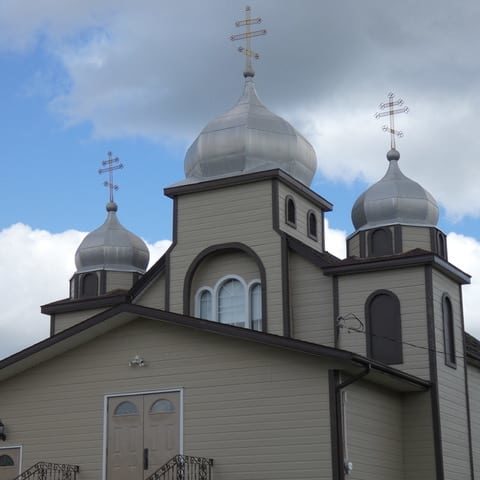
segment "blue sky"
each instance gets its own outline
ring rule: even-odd
[[[115,178],[121,187],[116,195],[121,222],[151,244],[171,238],[171,201],[163,196],[163,188],[183,178],[183,160],[186,149],[207,121],[231,107],[241,94],[243,61],[228,37],[235,32],[234,22],[243,16],[244,3],[237,0],[179,1],[69,0],[3,0],[0,10],[0,95],[1,155],[0,198],[3,206],[0,216],[0,269],[17,257],[26,273],[10,283],[7,297],[26,291],[32,298],[31,310],[13,310],[0,321],[13,340],[11,350],[43,336],[46,324],[34,306],[65,296],[69,276],[73,271],[73,251],[82,234],[103,223],[107,194],[97,170],[110,149],[126,166]],[[390,90],[404,98],[411,111],[398,121],[406,136],[398,142],[403,172],[421,183],[438,199],[442,209],[440,228],[453,235],[450,244],[451,258],[471,274],[480,273],[480,187],[477,154],[480,146],[476,120],[480,98],[480,59],[477,53],[480,7],[472,0],[462,2],[461,8],[446,0],[418,2],[343,1],[324,4],[311,0],[304,0],[294,5],[288,1],[259,0],[252,4],[253,14],[262,16],[269,34],[254,43],[262,58],[255,66],[258,95],[271,110],[287,119],[314,144],[320,167],[311,187],[334,204],[334,211],[327,217],[335,239],[351,232],[350,209],[360,192],[386,172],[388,139],[373,115]],[[470,331],[476,329],[476,283],[466,293]],[[37,259],[47,268],[60,271],[47,289]],[[17,317],[25,318],[24,333],[5,328]],[[41,256],[49,239],[63,255]],[[26,230],[11,230],[19,222]],[[63,270],[51,266],[62,261]]]

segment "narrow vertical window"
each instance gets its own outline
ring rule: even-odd
[[[286,223],[294,227],[296,226],[296,210],[294,201],[292,197],[287,197],[286,200]]]
[[[370,255],[373,256],[378,256],[389,255],[393,254],[393,248],[392,235],[390,230],[386,228],[379,228],[370,233],[369,237]]]
[[[250,323],[253,330],[262,331],[262,289],[260,283],[256,283],[251,286],[250,291]]]
[[[246,326],[246,295],[245,288],[239,280],[235,279],[228,279],[223,283],[218,292],[218,321],[221,323],[244,327]]]
[[[212,311],[212,293],[208,290],[203,290],[199,296],[199,300],[198,316],[202,319],[209,320],[213,320]]]
[[[82,287],[81,291],[83,297],[89,297],[98,295],[98,276],[94,273],[88,273],[83,276],[82,281]]]
[[[399,364],[403,362],[403,356],[401,326],[400,304],[398,299],[393,293],[386,291],[375,292],[367,301],[366,306],[367,330],[367,349],[369,357],[375,360],[388,364]]]
[[[445,239],[442,233],[438,232],[437,235],[437,239],[438,255],[443,258],[446,258],[446,250]]]
[[[315,214],[313,211],[309,211],[307,215],[307,222],[308,236],[313,239],[317,241],[317,219]]]
[[[443,317],[444,341],[445,359],[445,363],[449,366],[456,367],[456,353],[455,349],[454,326],[454,322],[452,305],[450,299],[447,295],[444,295],[442,303]]]

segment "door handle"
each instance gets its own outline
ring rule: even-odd
[[[143,466],[144,470],[148,470],[149,466],[149,458],[148,454],[149,452],[148,448],[145,448],[143,452]]]

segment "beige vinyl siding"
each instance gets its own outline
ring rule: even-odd
[[[359,239],[360,237],[358,233],[354,235],[354,236],[347,240],[348,244],[349,254],[349,256],[355,256],[360,257],[360,241]]]
[[[471,425],[472,443],[474,470],[474,478],[480,478],[480,369],[475,366],[469,365],[467,367],[469,392],[470,412]]]
[[[269,333],[283,334],[281,270],[281,239],[273,229],[272,210],[272,187],[271,180],[178,196],[178,228],[177,243],[170,256],[171,273],[170,292],[170,310],[177,313],[183,313],[183,295],[185,276],[192,262],[203,250],[210,246],[233,242],[240,242],[251,248],[263,262],[267,275],[267,321]]]
[[[405,252],[418,248],[426,250],[431,252],[430,230],[428,227],[424,227],[402,226],[402,241],[403,247],[402,251]]]
[[[80,465],[81,480],[98,480],[102,478],[104,395],[152,391],[184,387],[184,453],[215,458],[214,474],[215,480],[293,480],[332,480],[331,462],[328,369],[332,367],[317,359],[296,353],[150,321],[139,319],[106,334],[57,358],[43,363],[0,384],[0,408],[2,419],[9,429],[8,444],[24,446],[24,469],[40,460]],[[143,368],[130,368],[127,362],[137,354],[143,357],[147,365]]]
[[[321,269],[317,267],[299,255],[291,252],[289,256],[290,278],[290,292],[292,331],[294,338],[327,345],[334,346],[333,296],[332,278],[324,275]]]
[[[134,303],[144,306],[157,309],[164,310],[165,308],[165,297],[166,293],[165,286],[165,274],[163,273],[155,279],[141,295],[135,299]]]
[[[465,385],[465,369],[463,355],[463,332],[461,320],[459,285],[434,269],[433,274],[433,285],[436,346],[438,352],[437,357],[438,384],[444,466],[446,480],[456,480],[460,478],[470,478],[470,464]],[[444,293],[448,293],[452,304],[455,333],[455,343],[457,359],[457,365],[455,369],[445,365],[442,303],[442,297]]]
[[[403,410],[402,414],[403,428],[403,446],[404,452],[405,480],[432,480],[436,479],[436,471],[433,428],[432,423],[431,394],[429,390],[428,392],[411,393],[404,394],[403,399]]]
[[[403,344],[403,355],[404,363],[395,367],[425,379],[429,379],[429,370],[425,290],[425,282],[424,269],[420,266],[389,271],[369,272],[339,277],[339,316],[345,316],[351,314],[356,315],[364,326],[366,321],[365,316],[365,304],[368,298],[373,292],[383,289],[390,290],[399,298],[402,324],[402,340],[421,348],[417,348]],[[366,333],[348,332],[343,328],[339,332],[339,348],[366,355]],[[358,328],[358,323],[352,319],[343,324],[353,328]]]
[[[400,396],[380,387],[361,381],[347,388],[345,392],[345,423],[348,430],[345,453],[347,459],[353,463],[353,471],[347,478],[351,480],[404,480],[402,425],[402,404]]]
[[[67,329],[85,320],[108,309],[106,307],[102,309],[95,309],[64,313],[55,314],[54,331],[55,334]]]
[[[133,272],[118,272],[106,271],[106,291],[109,292],[120,289],[123,290],[128,290],[132,287],[133,283]]]
[[[287,185],[279,182],[279,228],[294,237],[318,251],[322,251],[322,240],[324,233],[321,211],[316,205],[295,191],[291,190]],[[285,200],[287,196],[291,196],[295,202],[296,212],[296,229],[286,223],[285,204]],[[317,219],[317,240],[314,240],[309,237],[307,231],[307,214],[309,210],[315,211]]]

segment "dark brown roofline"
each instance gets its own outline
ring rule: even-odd
[[[267,346],[280,348],[337,361],[349,363],[357,367],[364,367],[369,366],[373,370],[390,375],[421,388],[426,389],[430,388],[430,382],[350,352],[322,345],[256,331],[186,316],[132,304],[121,304],[98,314],[76,325],[6,358],[0,362],[0,370],[4,369],[26,359],[32,355],[53,346],[95,326],[119,314],[129,314],[155,320],[163,321],[173,325],[190,328],[200,331],[253,342]]]
[[[390,269],[424,265],[431,265],[435,268],[454,280],[461,284],[469,284],[472,277],[450,263],[442,259],[435,254],[421,249],[417,249],[410,252],[390,256],[361,259],[357,257],[350,257],[333,266],[324,267],[324,271],[326,275],[333,275],[337,276],[374,271],[388,270]]]
[[[173,243],[153,266],[138,280],[133,285],[129,292],[129,298],[131,299],[138,295],[146,286],[165,270],[167,256],[173,247],[174,245]]]
[[[227,187],[273,179],[278,179],[287,185],[301,195],[306,197],[318,206],[323,211],[332,211],[333,205],[324,198],[314,192],[309,188],[282,170],[278,169],[269,170],[244,174],[203,181],[195,183],[168,187],[164,189],[164,194],[170,198],[189,193],[193,193]]]
[[[93,297],[78,299],[72,299],[68,298],[47,304],[41,306],[41,313],[50,315],[53,314],[64,313],[102,308],[109,308],[116,305],[128,302],[129,300],[129,295],[127,290],[120,294],[118,290],[104,295]]]

